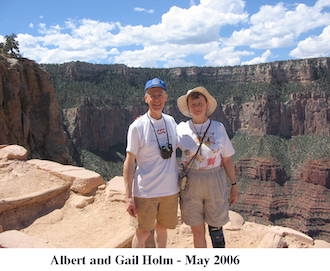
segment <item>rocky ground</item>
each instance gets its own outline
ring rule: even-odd
[[[106,185],[98,185],[97,190],[84,195],[70,190],[68,198],[63,205],[36,219],[31,224],[20,228],[17,224],[17,230],[3,228],[7,231],[0,233],[0,247],[45,247],[68,248],[95,248],[118,247],[130,247],[130,242],[134,231],[131,225],[131,219],[125,209],[124,196],[124,186],[122,177],[116,177]],[[27,161],[15,158],[8,158],[8,153],[2,153],[7,148],[0,148],[0,215],[8,216],[9,211],[4,211],[4,206],[23,196],[28,197],[67,183],[69,181],[59,174],[54,173],[36,166],[37,161]],[[261,225],[245,221],[238,213],[230,212],[230,220],[224,231],[227,248],[253,248],[276,247],[302,248],[329,247],[329,244],[321,240],[315,240],[297,231],[287,228]],[[176,229],[168,231],[168,248],[193,248],[193,240],[190,228],[180,221],[180,212],[178,212],[179,223]],[[17,209],[25,207],[24,212],[33,211],[34,205],[25,200],[22,207],[18,205]],[[152,240],[147,243],[152,247]],[[208,240],[208,247],[211,247],[210,240]]]

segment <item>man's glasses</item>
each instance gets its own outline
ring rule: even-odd
[[[153,100],[160,99],[164,99],[165,98],[165,94],[164,93],[162,94],[146,94]]]

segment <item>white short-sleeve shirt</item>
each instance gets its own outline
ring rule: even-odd
[[[229,157],[233,155],[235,151],[228,136],[225,128],[223,124],[217,121],[212,120],[209,129],[205,135],[204,140],[194,162],[189,164],[189,167],[200,170],[205,170],[220,166],[221,162],[221,157]],[[202,124],[193,124],[191,120],[186,122],[182,122],[177,126],[178,140],[178,144],[182,151],[182,162],[185,166],[194,155],[198,149],[199,143],[197,136],[198,133],[202,138],[209,124],[210,120]]]
[[[128,130],[127,145],[126,151],[136,155],[137,166],[134,177],[134,184],[133,195],[136,197],[150,198],[155,197],[160,197],[173,195],[179,192],[178,179],[178,168],[176,160],[177,137],[176,130],[177,125],[173,117],[163,114],[160,120],[153,119],[146,113],[131,124]],[[157,136],[160,146],[167,146],[167,136],[173,148],[173,152],[171,158],[167,159],[162,159],[156,137]],[[149,123],[152,122],[153,126]]]

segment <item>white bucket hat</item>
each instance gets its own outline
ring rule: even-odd
[[[191,90],[188,90],[187,94],[184,95],[179,97],[177,101],[177,104],[179,109],[182,114],[188,117],[192,117],[188,108],[188,101],[187,99],[190,94],[194,92],[198,92],[204,95],[209,103],[206,114],[209,116],[214,112],[217,106],[217,102],[209,93],[206,89],[206,88],[199,86],[201,87],[197,87]]]

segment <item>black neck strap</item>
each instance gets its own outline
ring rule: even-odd
[[[154,126],[149,115],[149,113],[147,113],[147,115],[149,119],[151,125],[152,125],[155,135],[159,148],[161,148],[160,145],[156,131]],[[163,121],[164,120],[166,132],[167,138],[167,143],[169,146],[169,140],[167,128],[166,122],[164,117],[163,116],[162,114]]]

